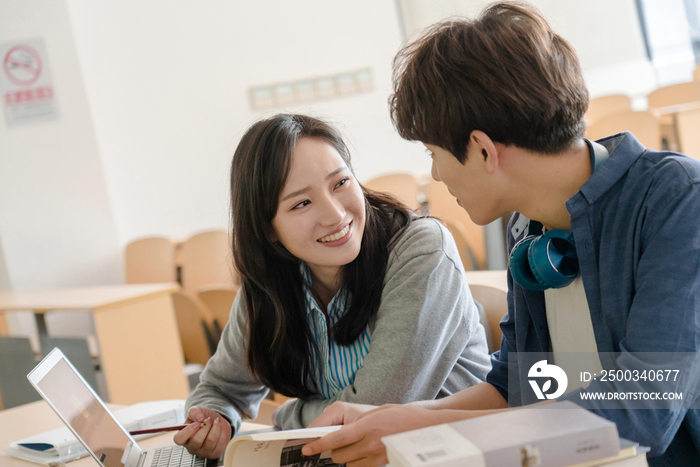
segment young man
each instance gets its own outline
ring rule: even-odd
[[[388,434],[479,416],[549,398],[553,391],[540,384],[537,398],[530,381],[539,359],[565,368],[572,392],[554,391],[555,398],[571,400],[615,422],[621,436],[650,447],[650,465],[700,465],[700,411],[696,410],[699,390],[697,357],[700,340],[700,163],[679,154],[647,150],[628,132],[602,139],[601,146],[584,140],[584,115],[589,99],[576,53],[533,8],[516,4],[493,4],[476,21],[450,21],[436,25],[424,37],[400,52],[395,61],[395,92],[391,100],[392,119],[402,137],[423,142],[432,155],[432,177],[442,180],[475,222],[484,225],[509,212],[515,212],[507,232],[509,249],[528,235],[544,240],[545,255],[529,262],[527,245],[510,254],[508,313],[501,323],[503,338],[500,351],[492,355],[493,368],[485,382],[441,400],[378,408],[339,403],[329,407],[313,425],[347,424],[342,429],[306,446],[306,455],[333,449],[333,459],[353,467],[385,464],[386,456],[380,438]],[[596,375],[621,369],[623,382],[600,376],[586,388],[574,369],[577,365]],[[673,381],[626,380],[624,375],[647,370],[678,375]],[[551,272],[538,273],[537,260],[547,262],[558,252],[560,262],[554,283],[546,284]],[[682,394],[682,402],[649,402],[644,395],[664,391]],[[592,393],[623,395],[614,402],[585,400]]]

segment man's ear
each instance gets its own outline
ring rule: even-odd
[[[493,173],[498,165],[499,161],[499,154],[495,144],[487,134],[479,130],[473,130],[470,136],[470,142],[474,147],[471,156],[478,154],[485,163],[488,172]]]

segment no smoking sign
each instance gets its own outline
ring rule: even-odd
[[[24,44],[20,44],[13,47],[6,53],[3,62],[3,70],[8,79],[13,83],[20,86],[28,86],[36,82],[39,78],[42,72],[42,63],[41,58],[37,50],[30,46]]]
[[[2,60],[2,71],[0,75],[0,87],[2,91],[2,100],[8,126],[11,126],[56,118],[58,113],[54,95],[53,85],[48,66],[48,60],[45,45],[43,39],[34,39],[25,41],[0,45],[0,56]]]

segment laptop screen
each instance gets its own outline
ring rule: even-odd
[[[52,403],[56,410],[73,428],[87,446],[106,467],[123,467],[131,440],[127,434],[90,390],[88,386],[63,358],[57,362],[37,384],[47,399]]]

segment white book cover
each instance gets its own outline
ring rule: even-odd
[[[448,467],[466,465],[484,467],[556,467],[591,461],[617,455],[619,450],[619,438],[615,424],[568,401],[534,407],[512,410],[492,415],[397,434],[382,438],[392,467]]]

